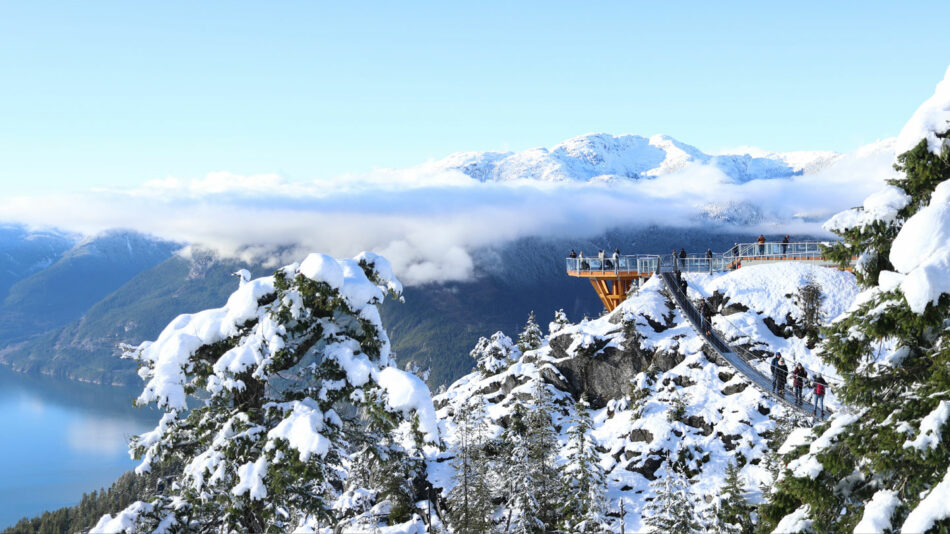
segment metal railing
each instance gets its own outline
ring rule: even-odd
[[[823,259],[821,246],[828,246],[833,243],[815,241],[788,243],[774,242],[737,244],[725,252],[708,254],[688,254],[683,258],[679,254],[655,255],[609,255],[600,260],[599,256],[570,258],[566,258],[566,267],[568,272],[607,273],[650,273],[679,271],[684,272],[720,272],[734,269],[740,265],[743,260],[782,260]]]

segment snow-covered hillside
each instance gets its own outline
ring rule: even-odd
[[[798,416],[755,388],[726,364],[717,362],[703,350],[703,342],[672,303],[659,280],[654,278],[609,315],[575,324],[553,323],[537,349],[521,352],[499,333],[472,354],[484,357],[479,369],[462,378],[434,398],[446,439],[457,446],[460,414],[471,414],[473,404],[485,403],[490,432],[497,440],[505,434],[519,405],[529,407],[539,383],[549,391],[556,412],[552,415],[558,438],[558,463],[567,464],[570,429],[576,417],[574,405],[582,396],[589,400],[598,462],[607,478],[607,522],[615,532],[623,520],[627,533],[645,530],[642,513],[669,477],[685,480],[696,516],[710,529],[729,463],[736,463],[753,502],[761,500],[761,487],[770,485],[777,471],[769,452],[769,439],[787,431],[789,422]],[[857,291],[852,274],[808,265],[763,265],[718,275],[689,276],[690,298],[704,297],[716,305],[715,326],[734,342],[763,355],[778,353],[836,380],[833,370],[821,365],[804,340],[794,336],[802,314],[790,298],[807,279],[815,280],[826,297],[821,312],[828,320],[847,310]],[[456,483],[447,458],[430,466],[430,476],[447,496]],[[833,409],[837,407],[832,387],[828,402]],[[505,518],[509,510],[500,510],[496,517]],[[625,517],[619,517],[622,500]]]
[[[758,151],[744,151],[756,153],[726,153],[715,155],[705,153],[697,148],[664,135],[656,135],[648,138],[635,135],[614,135],[599,133],[572,138],[550,148],[536,148],[518,152],[472,152],[456,153],[429,165],[437,169],[460,171],[476,180],[497,182],[529,179],[552,182],[576,182],[650,178],[677,171],[691,165],[706,165],[719,169],[734,181],[740,183],[755,179],[783,178],[821,170],[841,156],[829,151],[808,151],[785,153],[769,153]]]

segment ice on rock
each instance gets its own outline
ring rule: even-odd
[[[911,150],[923,140],[927,141],[928,150],[939,156],[947,140],[937,136],[950,130],[950,67],[948,67],[945,77],[937,86],[934,94],[918,108],[899,134],[896,145],[896,153],[900,154]]]
[[[928,304],[936,302],[943,293],[950,293],[950,201],[950,180],[938,185],[929,204],[906,221],[892,244],[889,259],[899,273],[906,275],[899,285],[911,310],[918,314],[923,312]]]
[[[315,253],[310,253],[299,266],[300,274],[314,281],[327,283],[332,288],[340,288],[344,282],[344,271],[337,260],[325,254]]]

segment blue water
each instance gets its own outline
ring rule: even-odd
[[[18,374],[0,367],[0,529],[10,526],[22,517],[38,515],[44,511],[77,504],[83,493],[109,486],[120,475],[136,466],[127,453],[128,437],[152,428],[159,418],[158,414],[132,407],[132,399],[138,394],[136,390],[84,384],[62,380]]]

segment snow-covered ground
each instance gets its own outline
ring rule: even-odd
[[[562,401],[554,420],[558,424],[561,461],[566,461],[564,448],[574,397],[563,384],[570,381],[563,371],[576,359],[585,359],[585,366],[606,365],[609,358],[633,358],[638,354],[649,354],[649,364],[630,377],[630,387],[593,410],[594,435],[608,482],[608,508],[619,528],[619,500],[624,500],[626,530],[635,532],[645,528],[641,515],[645,503],[656,495],[650,480],[664,477],[675,469],[689,472],[692,497],[700,510],[711,510],[717,503],[728,463],[737,461],[753,501],[761,499],[760,487],[771,483],[773,474],[767,467],[768,435],[776,429],[776,420],[792,418],[796,415],[750,385],[731,368],[716,364],[703,353],[703,341],[665,295],[661,282],[654,277],[609,315],[559,327],[537,350],[514,354],[506,369],[494,374],[475,372],[463,377],[434,399],[446,441],[452,443],[455,433],[453,416],[475,396],[482,395],[496,436],[517,401],[527,399],[540,381],[546,382],[555,399]],[[777,336],[764,324],[767,317],[779,324],[800,319],[801,313],[790,298],[809,277],[817,282],[826,298],[821,310],[829,320],[849,308],[857,292],[854,277],[849,273],[811,265],[774,264],[749,267],[725,274],[688,276],[690,297],[696,299],[720,292],[728,305],[740,304],[749,309],[715,317],[715,326],[736,342],[787,357],[836,379],[834,371],[822,363],[801,338]],[[453,483],[447,461],[432,462],[429,475],[447,494]],[[686,402],[686,413],[674,421],[669,419],[677,398]],[[625,339],[622,323],[636,323],[636,339]],[[827,402],[833,407],[833,386]]]

